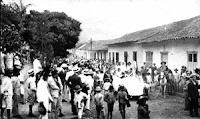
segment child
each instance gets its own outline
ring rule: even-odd
[[[112,119],[112,114],[114,106],[115,100],[114,87],[111,85],[109,88],[109,92],[105,94],[104,100],[107,102],[108,111],[107,115],[107,119]]]
[[[87,99],[87,95],[80,90],[82,90],[80,86],[81,85],[76,85],[75,89],[75,93],[74,102],[76,106],[78,114],[78,119],[82,119],[83,110],[85,105],[84,106],[84,101],[85,103]]]
[[[106,78],[103,86],[104,94],[107,92],[108,92],[108,90],[111,85],[110,80],[107,78]]]
[[[119,110],[121,114],[122,118],[123,119],[125,119],[126,110],[125,110],[128,99],[126,91],[124,86],[120,86],[119,89],[119,93],[118,91],[117,97],[119,104]]]
[[[101,113],[103,119],[105,118],[104,111],[104,97],[102,93],[101,95],[101,89],[98,85],[98,88],[97,86],[95,90],[96,94],[94,96],[94,102],[96,106],[97,115],[97,119],[99,119]]]
[[[140,96],[137,102],[138,106],[138,110],[137,108],[138,112],[138,119],[150,119],[149,114],[150,113],[148,104],[146,104],[146,102],[148,98],[145,96]]]

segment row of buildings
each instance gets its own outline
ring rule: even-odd
[[[187,66],[192,72],[194,68],[200,67],[200,16],[192,18],[175,22],[165,25],[139,31],[133,33],[127,34],[119,38],[111,40],[106,40],[94,41],[91,43],[86,43],[80,44],[73,50],[75,54],[83,58],[90,59],[99,59],[109,61],[114,63],[119,62],[131,62],[136,61],[139,67],[141,67],[145,61],[148,65],[152,65],[154,62],[158,66],[160,66],[161,61],[165,61],[170,69],[178,68],[180,70],[181,66]]]

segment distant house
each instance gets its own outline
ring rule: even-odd
[[[80,49],[82,48],[88,43],[77,43],[75,48],[71,49],[70,52],[71,53],[74,55],[84,58],[88,57],[87,56],[87,52],[86,52]]]
[[[107,43],[108,43],[112,40],[100,40],[98,41],[93,41],[92,43],[88,43],[84,46],[79,49],[80,51],[85,52],[86,56],[85,58],[87,59],[91,59],[106,60],[107,58],[108,52],[108,48]]]
[[[166,61],[169,68],[172,69],[178,68],[179,69],[183,66],[187,66],[189,70],[193,71],[196,67],[200,67],[200,16],[180,21],[165,25],[140,31],[125,35],[120,38],[116,39],[112,43],[108,44],[108,48],[109,60],[113,60],[115,62],[119,61],[120,62],[132,62],[133,60],[137,61],[139,67],[143,66],[143,62],[146,62],[148,66],[152,65],[154,62],[159,67],[161,61]]]

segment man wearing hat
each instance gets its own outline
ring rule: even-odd
[[[66,63],[62,63],[61,67],[60,65],[61,69],[61,70],[58,74],[59,78],[60,77],[63,87],[63,93],[62,97],[64,98],[62,98],[64,102],[66,102],[66,98],[65,100],[66,96],[67,92],[66,94],[67,91],[66,80],[67,69],[68,67]]]
[[[29,78],[28,76],[27,83],[28,88],[27,86],[28,91],[26,92],[28,92],[28,96],[29,108],[29,112],[28,116],[31,117],[37,117],[33,114],[32,109],[35,102],[36,94],[36,85],[35,80],[36,82],[36,77],[34,75],[34,69],[30,69],[28,72]]]
[[[78,85],[81,87],[82,87],[82,82],[80,76],[79,78],[80,69],[77,67],[76,66],[73,70],[74,74],[71,76],[69,78],[66,83],[70,89],[71,99],[70,104],[71,102],[72,113],[76,115],[77,115],[77,111],[75,106],[74,103],[74,96],[75,86]]]
[[[94,101],[94,102],[96,106],[97,115],[97,119],[99,119],[100,115],[102,115],[102,118],[105,119],[105,115],[104,104],[104,96],[105,95],[101,94],[101,87],[99,86],[97,86],[95,90]]]
[[[198,110],[198,102],[199,94],[198,89],[200,89],[200,85],[198,85],[198,82],[196,80],[196,76],[195,74],[191,74],[190,79],[190,83],[188,85],[188,96],[190,103],[189,102],[190,106],[189,105],[190,109],[189,107],[190,112],[190,116],[192,117],[197,116],[195,117],[199,117]]]
[[[137,108],[138,112],[138,119],[150,119],[149,112],[150,114],[149,107],[146,103],[146,102],[148,99],[148,97],[146,96],[142,96],[144,95],[140,96],[137,102],[138,106],[138,110]]]
[[[82,90],[83,89],[79,86],[81,85],[76,85],[75,90],[74,88],[75,93],[74,100],[74,104],[76,107],[76,109],[78,113],[78,119],[82,119],[83,110],[85,105],[84,104],[85,101],[87,100],[88,96],[80,90]]]
[[[88,89],[86,94],[88,95],[88,99],[86,103],[86,109],[89,110],[90,110],[90,102],[91,96],[92,88],[94,84],[94,79],[90,76],[94,74],[93,73],[88,71],[89,70],[87,70],[83,72],[85,76],[84,79],[85,77],[85,82],[86,86]]]

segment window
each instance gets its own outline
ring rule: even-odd
[[[114,56],[115,58],[114,54],[115,54],[113,51],[112,56],[112,63],[114,63]]]
[[[146,62],[147,66],[151,66],[153,62],[153,52],[148,52],[150,51],[146,52]]]
[[[101,51],[101,61],[103,58],[103,53]]]
[[[137,52],[135,51],[133,51],[133,61],[136,61],[137,63]]]
[[[96,51],[94,54],[94,59],[97,59],[96,55],[97,55]]]
[[[119,62],[119,54],[120,53],[116,52],[116,63]]]
[[[109,52],[109,62],[111,62],[111,52]]]
[[[197,62],[197,52],[188,52],[188,62]]]

